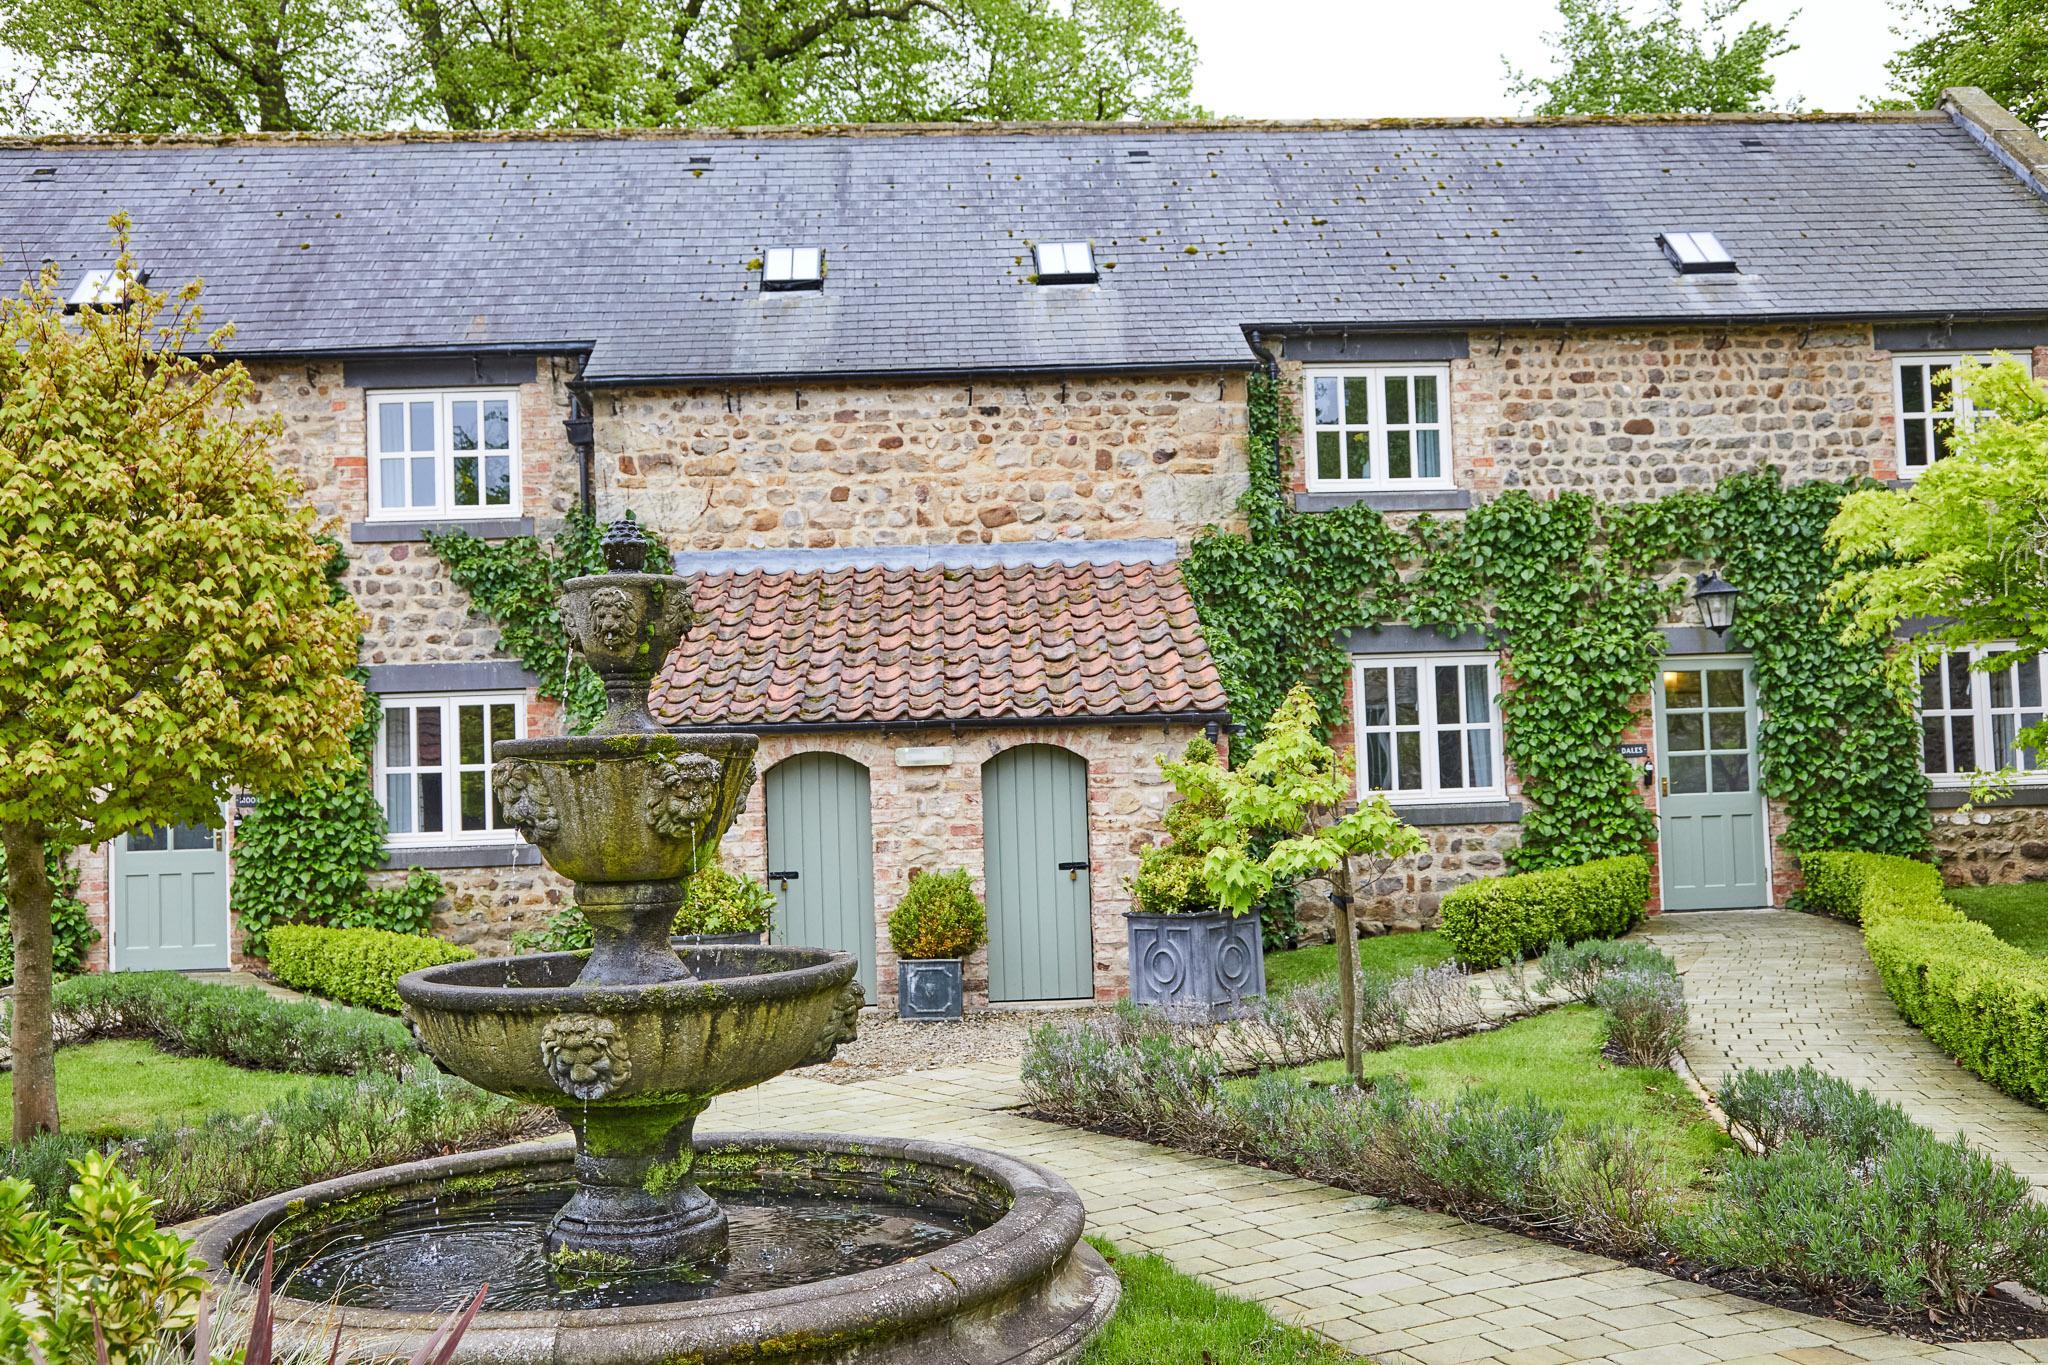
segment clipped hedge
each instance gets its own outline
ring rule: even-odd
[[[1461,965],[1482,970],[1531,956],[1560,939],[1568,943],[1585,939],[1618,937],[1640,922],[1646,911],[1649,893],[1649,863],[1641,854],[1599,859],[1577,867],[1552,869],[1480,880],[1460,886],[1443,899],[1440,926]]]
[[[1812,852],[1801,855],[1801,869],[1808,885],[1799,905],[1862,924],[1866,948],[1899,1011],[1965,1066],[1998,1087],[2037,1104],[2048,1104],[2048,960],[1998,939],[1985,925],[1970,920],[1945,899],[1934,867],[1887,854]]]
[[[378,1014],[308,1001],[285,1001],[254,988],[190,980],[172,972],[87,974],[58,983],[52,1009],[59,1036],[67,1046],[108,1038],[143,1038],[175,1054],[214,1057],[243,1067],[314,1074],[349,1074],[373,1071],[398,1072],[420,1060],[419,1050],[402,1022]]]
[[[288,925],[275,927],[268,936],[269,972],[283,984],[344,1003],[395,1011],[402,1007],[394,986],[399,977],[416,970],[474,958],[474,950],[429,936],[404,934],[366,928],[337,928],[307,925]]]

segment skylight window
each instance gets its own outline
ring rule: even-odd
[[[815,247],[783,247],[769,249],[765,256],[762,283],[763,289],[769,291],[814,290],[823,288],[823,250]]]
[[[1658,242],[1664,253],[1681,274],[1735,273],[1738,269],[1737,264],[1712,232],[1701,231],[1688,232],[1665,232],[1658,237]]]
[[[1035,245],[1037,284],[1053,284],[1095,283],[1100,279],[1089,242],[1039,243]]]
[[[118,271],[113,269],[100,269],[87,272],[68,298],[69,308],[105,308],[118,307],[125,302],[126,286]]]

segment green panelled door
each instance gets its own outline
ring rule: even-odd
[[[768,888],[777,896],[771,936],[776,943],[837,949],[855,953],[860,963],[860,980],[872,1003],[875,990],[875,926],[869,772],[862,764],[835,754],[811,753],[783,760],[768,771],[765,783]]]
[[[113,940],[113,963],[121,971],[180,970],[225,970],[230,966],[225,854],[217,844],[218,832],[204,826],[179,825],[130,834],[121,840],[113,853],[115,922]]]
[[[1755,762],[1756,709],[1748,659],[1718,656],[1667,660],[1657,694],[1658,762],[1660,769],[1660,858],[1663,909],[1671,911],[1761,907],[1770,903],[1764,807]]]
[[[1047,745],[1022,745],[995,756],[982,769],[991,1002],[1093,999],[1086,760],[1066,750]]]

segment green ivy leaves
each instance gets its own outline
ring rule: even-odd
[[[1839,572],[1823,532],[1848,487],[1824,482],[1786,486],[1774,468],[1644,503],[1608,505],[1577,491],[1542,499],[1513,490],[1453,521],[1420,516],[1399,531],[1364,505],[1308,516],[1287,511],[1275,454],[1292,433],[1272,380],[1255,375],[1249,390],[1252,486],[1241,502],[1245,534],[1209,530],[1197,538],[1182,569],[1246,741],[1255,742],[1291,686],[1306,681],[1324,715],[1340,714],[1350,682],[1346,639],[1354,629],[1397,621],[1453,633],[1482,628],[1503,656],[1503,741],[1527,806],[1513,863],[1525,871],[1638,852],[1656,825],[1617,746],[1638,718],[1665,650],[1660,628],[1684,590],[1678,564],[1709,562],[1742,590],[1737,633],[1753,657],[1763,716],[1757,741],[1764,790],[1785,809],[1787,846],[1920,853],[1928,846],[1928,821],[1911,707],[1886,681],[1878,648],[1844,642],[1822,599]]]

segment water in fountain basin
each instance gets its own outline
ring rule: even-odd
[[[957,1242],[983,1225],[967,1217],[928,1207],[769,1193],[720,1194],[732,1230],[728,1256],[709,1270],[603,1272],[552,1264],[544,1249],[546,1225],[574,1190],[564,1183],[405,1203],[296,1235],[282,1228],[276,1252],[276,1277],[294,1297],[378,1309],[431,1311],[460,1306],[480,1283],[489,1283],[486,1310],[595,1309],[718,1298],[797,1285],[884,1266]]]

